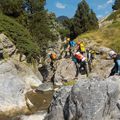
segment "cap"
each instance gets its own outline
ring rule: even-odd
[[[114,55],[116,55],[116,52],[114,51],[110,51],[109,54],[110,58],[111,57]]]

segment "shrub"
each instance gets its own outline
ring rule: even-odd
[[[18,52],[22,53],[20,54],[25,54],[27,58],[29,61],[33,58],[37,58],[38,55],[39,57],[39,49],[38,45],[34,42],[30,34],[27,29],[26,29],[21,25],[18,23],[13,19],[6,16],[1,13],[0,14],[0,33],[3,33],[9,37],[16,46],[18,50]]]

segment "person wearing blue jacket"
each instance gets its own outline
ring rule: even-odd
[[[113,59],[115,64],[114,63],[114,67],[113,67],[109,76],[118,75],[120,75],[120,55],[113,51],[110,51],[109,54],[109,56]]]

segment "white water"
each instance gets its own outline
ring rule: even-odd
[[[47,113],[45,111],[41,111],[39,112],[38,112],[35,114],[27,116],[26,114],[26,116],[22,116],[21,119],[24,120],[43,120],[45,117]]]

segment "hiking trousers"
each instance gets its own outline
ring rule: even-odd
[[[117,65],[115,64],[111,71],[110,75],[108,76],[114,76],[112,75],[119,74],[120,76],[120,60],[118,60],[116,61]]]
[[[117,60],[118,68],[118,69],[117,73],[120,74],[120,60]]]

